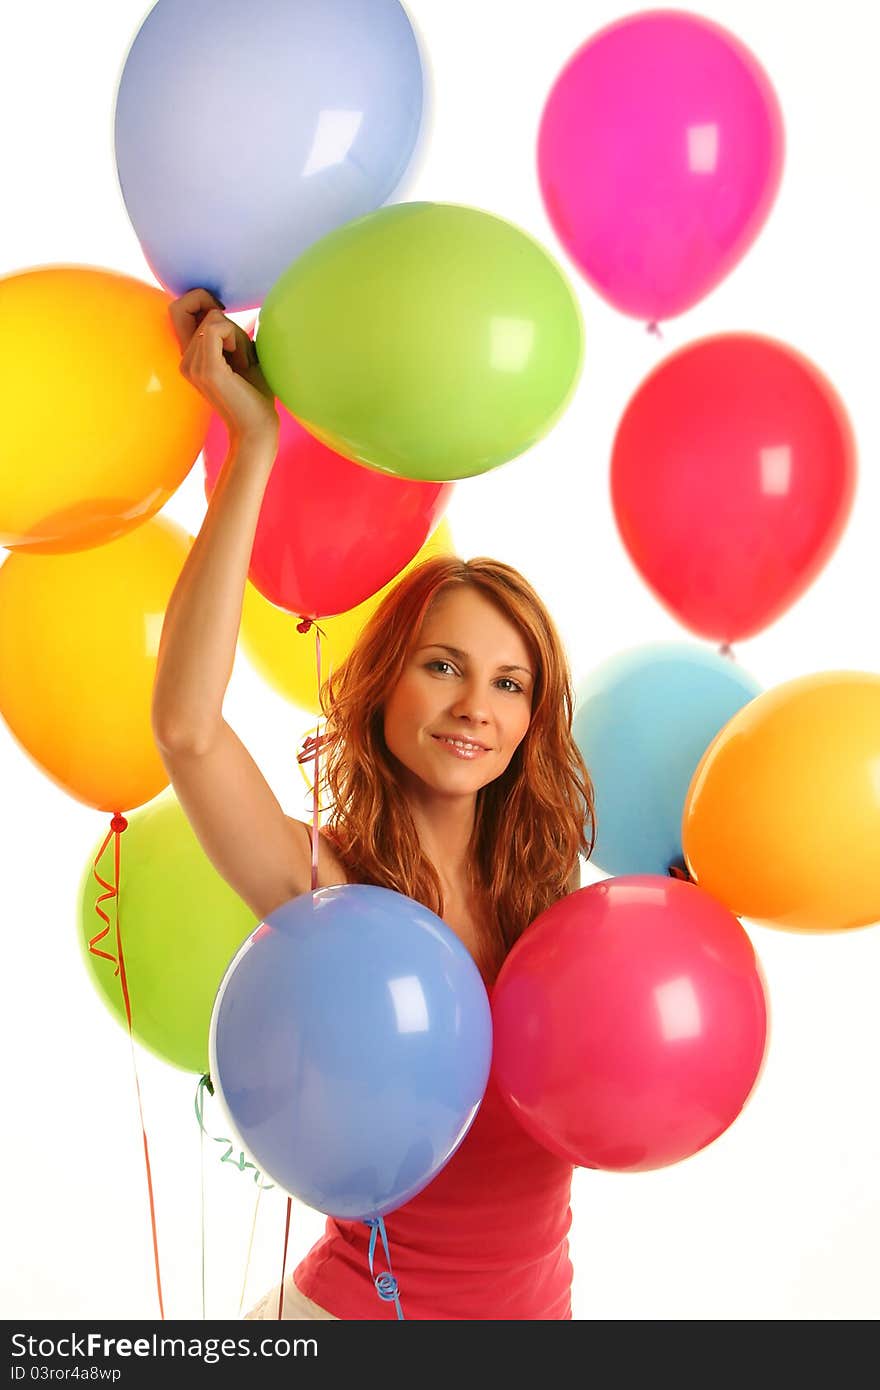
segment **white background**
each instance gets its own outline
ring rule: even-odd
[[[737,270],[700,305],[665,326],[662,343],[600,300],[565,260],[540,203],[533,154],[541,106],[560,67],[591,32],[631,11],[615,3],[412,0],[409,6],[431,68],[432,111],[407,197],[471,204],[508,218],[539,238],[568,269],[586,318],[586,361],[576,398],[556,429],[524,457],[458,487],[448,513],[459,554],[491,554],[521,568],[547,600],[566,641],[576,679],[611,654],[635,643],[688,637],[646,591],[619,542],[608,501],[608,464],[615,423],[639,381],[668,351],[711,332],[740,329],[769,333],[806,353],[828,374],[849,408],[860,444],[860,481],[854,513],[836,555],[800,603],[736,654],[766,687],[817,669],[878,669],[878,276],[877,131],[880,127],[873,6],[854,0],[792,4],[787,0],[718,0],[699,9],[732,29],[761,60],[779,94],[787,127],[787,154],[781,192],[767,225]],[[867,1319],[880,1313],[876,1258],[880,1235],[878,1086],[880,936],[876,927],[846,934],[792,935],[746,923],[767,975],[773,1010],[772,1048],[759,1088],[739,1120],[707,1150],[672,1168],[638,1176],[577,1171],[573,1199],[574,1316],[578,1319]],[[54,787],[0,725],[0,829],[4,948],[0,987],[3,1140],[2,1312],[7,1317],[155,1317],[157,1312],[141,1145],[128,1040],[94,995],[76,946],[76,901],[80,875],[106,829],[105,819]],[[117,189],[112,143],[112,105],[122,61],[147,8],[130,0],[35,0],[0,10],[0,187],[0,274],[58,261],[106,266],[152,280]],[[191,1106],[196,1078],[137,1052],[154,1169],[166,1311],[170,1319],[201,1316],[199,1138]],[[313,721],[263,685],[240,654],[225,709],[290,814],[308,815],[294,751]],[[238,1309],[255,1193],[249,1178],[217,1163],[217,1145],[207,1159],[208,1316],[234,1318]],[[262,1198],[245,1305],[278,1278],[284,1199],[270,1191]],[[199,462],[165,511],[195,532],[204,511]],[[324,1217],[295,1203],[289,1268],[320,1233]],[[232,70],[199,75],[208,101],[249,103]]]

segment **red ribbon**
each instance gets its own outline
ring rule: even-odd
[[[288,1195],[286,1209],[286,1220],[282,1264],[282,1275],[279,1293],[278,1320],[282,1319],[284,1295],[284,1280],[287,1256],[291,1219],[292,1199]]]
[[[311,889],[313,893],[317,888],[318,866],[319,804],[319,758],[321,742],[320,734],[313,740],[314,754],[313,804]],[[317,689],[321,691],[321,629],[315,626],[316,673]]]
[[[668,867],[667,871],[669,876],[675,879],[692,883],[694,882],[686,866],[683,862],[673,862]]]
[[[137,1071],[132,1032],[132,1013],[121,940],[119,912],[120,862],[120,838],[129,823],[119,811],[113,815],[110,829],[94,862],[93,873],[98,882],[106,891],[97,897],[94,910],[107,925],[89,941],[89,952],[109,961],[115,965],[114,975],[119,977],[123,998],[133,1061],[138,1107],[142,1132],[151,1221],[155,1270],[160,1316],[165,1319],[160,1270],[155,1204],[148,1141],[145,1126],[141,1090]],[[97,943],[103,940],[111,930],[110,919],[99,904],[111,898],[115,899],[116,956],[97,948]],[[98,866],[110,842],[114,836],[114,884],[107,883],[98,871]]]
[[[320,749],[325,738],[320,733],[306,737],[297,758],[298,765],[314,761],[313,782],[311,887],[312,893],[317,889],[318,867],[319,799],[319,769]],[[292,1199],[287,1197],[286,1220],[278,1310],[278,1320],[283,1319],[284,1285],[289,1234],[291,1219]],[[304,617],[297,625],[297,631],[306,634],[313,625],[315,630],[317,690],[321,690],[321,643],[322,629],[310,619]]]
[[[313,761],[317,762],[319,750],[325,740],[323,735],[314,736],[310,735],[303,741],[302,750],[298,755],[297,760],[299,764],[303,764],[307,762]]]

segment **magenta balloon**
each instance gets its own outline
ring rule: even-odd
[[[452,484],[405,480],[368,469],[345,459],[317,440],[278,402],[281,424],[277,457],[266,489],[251,556],[249,578],[268,600],[294,614],[317,619],[348,611],[381,589],[413,559],[443,514],[452,492]],[[204,447],[206,496],[210,497],[226,456],[229,438],[221,418],[213,416]]]
[[[559,238],[590,284],[620,311],[650,321],[670,318],[693,306],[721,281],[746,253],[768,216],[780,182],[784,153],[784,129],[778,101],[767,75],[749,50],[729,32],[703,17],[669,10],[639,13],[601,30],[575,53],[556,80],[544,107],[538,139],[538,172],[545,208]]]
[[[710,1144],[733,1122],[756,1084],[765,1054],[768,1026],[765,984],[751,941],[735,916],[696,885],[672,878],[648,875],[612,878],[570,894],[539,916],[514,946],[500,972],[492,997],[495,1077],[503,1097],[528,1133],[552,1152],[578,1166],[617,1171],[646,1171],[678,1162]]]

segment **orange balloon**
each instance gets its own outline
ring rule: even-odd
[[[95,546],[123,535],[158,512],[189,472],[204,443],[212,411],[206,401],[179,373],[180,351],[168,316],[169,294],[128,276],[92,267],[61,266],[33,269],[0,280],[0,545],[39,554],[64,553]]]
[[[826,931],[860,927],[880,920],[880,676],[868,672],[823,672],[787,682],[755,698],[727,723],[707,749],[692,779],[682,816],[685,863],[696,883],[738,915],[766,925],[804,931]]]
[[[10,555],[0,567],[0,712],[18,741],[45,774],[78,800],[106,812],[129,810],[147,802],[169,784],[152,734],[151,705],[158,650],[166,608],[192,542],[184,531],[164,518],[155,518],[108,545],[62,556]]]

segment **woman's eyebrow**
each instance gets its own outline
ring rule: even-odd
[[[458,659],[464,661],[469,660],[469,654],[458,648],[445,643],[430,643],[418,648],[416,652],[424,650],[430,647],[436,647],[445,650]],[[516,671],[521,671],[533,678],[533,673],[529,668],[521,665],[509,664],[498,665],[497,669],[505,672]]]

